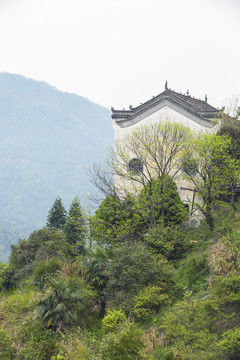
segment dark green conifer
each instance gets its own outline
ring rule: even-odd
[[[66,211],[63,205],[62,201],[60,197],[57,197],[52,207],[49,212],[47,219],[47,224],[46,222],[47,227],[51,228],[52,229],[62,229],[66,222]]]
[[[69,210],[68,215],[64,229],[65,234],[66,236],[67,242],[74,246],[79,253],[83,253],[84,250],[85,240],[86,231],[85,220],[82,210],[79,198],[76,196],[72,202]]]

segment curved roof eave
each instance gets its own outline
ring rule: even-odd
[[[163,96],[160,101],[156,101],[152,103],[147,106],[140,106],[134,109],[126,111],[116,110],[112,110],[113,112],[112,117],[120,127],[128,127],[133,125],[141,121],[148,116],[159,110],[165,106],[167,106],[176,111],[187,117],[191,120],[207,128],[211,128],[216,124],[212,121],[216,116],[216,114],[220,111],[212,107],[213,110],[208,110],[204,111],[192,106],[188,106],[177,99],[171,98],[167,96]]]

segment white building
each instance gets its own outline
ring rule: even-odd
[[[187,127],[196,132],[209,132],[216,131],[220,123],[216,119],[220,117],[222,110],[217,109],[207,103],[207,95],[204,100],[197,99],[189,95],[188,90],[186,94],[176,92],[168,88],[167,82],[166,82],[164,91],[146,102],[136,107],[129,106],[129,110],[116,110],[112,107],[112,117],[113,127],[115,131],[115,141],[123,140],[128,135],[139,127],[166,121],[176,122]],[[179,194],[181,199],[188,204],[195,201],[194,200],[195,193],[191,183],[180,177],[176,182]]]

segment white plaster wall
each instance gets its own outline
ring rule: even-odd
[[[198,119],[192,120],[195,118],[189,114],[185,115],[167,105],[155,111],[154,110],[144,118],[144,114],[140,115],[139,118],[135,119],[136,123],[129,126],[122,127],[118,125],[114,118],[113,121],[113,127],[115,131],[115,141],[124,139],[128,135],[132,132],[141,127],[149,125],[160,122],[163,123],[166,121],[175,122],[188,128],[194,132],[197,133],[203,132],[208,133],[216,132],[220,125],[220,122],[216,123],[216,125],[212,127],[208,127],[204,126],[204,121],[197,123]],[[194,189],[193,184],[187,180],[180,174],[175,180],[178,190],[181,199],[184,203],[189,204],[191,211],[191,204],[193,196],[193,191],[187,190],[183,190],[182,188]],[[198,211],[192,214],[189,219],[189,223],[193,221],[198,224],[202,217],[203,216]],[[197,199],[197,193],[196,196]]]

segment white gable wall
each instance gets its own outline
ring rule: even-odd
[[[115,132],[115,140],[120,140],[133,131],[140,127],[149,125],[155,123],[167,121],[176,122],[187,127],[191,130],[195,132],[210,132],[215,130],[215,127],[211,127],[207,121],[202,121],[197,118],[193,115],[186,113],[188,112],[181,111],[182,113],[178,112],[177,109],[173,109],[166,105],[160,109],[149,114],[144,114],[140,115],[133,120],[129,120],[125,122],[125,121],[119,124],[113,118],[113,125]]]
[[[130,134],[138,128],[160,122],[163,123],[166,121],[175,122],[188,128],[193,131],[197,133],[202,132],[208,133],[216,131],[220,125],[220,122],[214,124],[211,122],[203,120],[183,109],[174,104],[167,101],[163,101],[165,102],[158,105],[152,109],[149,109],[131,120],[124,120],[119,122],[119,125],[113,118],[113,125],[115,132],[115,141],[123,140],[126,136]],[[193,185],[183,177],[179,176],[178,179],[175,179],[180,197],[182,201],[190,205],[190,211],[191,209],[191,202],[192,202],[194,193],[190,190],[186,190],[186,188],[193,190]],[[190,217],[189,222],[193,221],[198,224],[201,217],[199,211]]]

